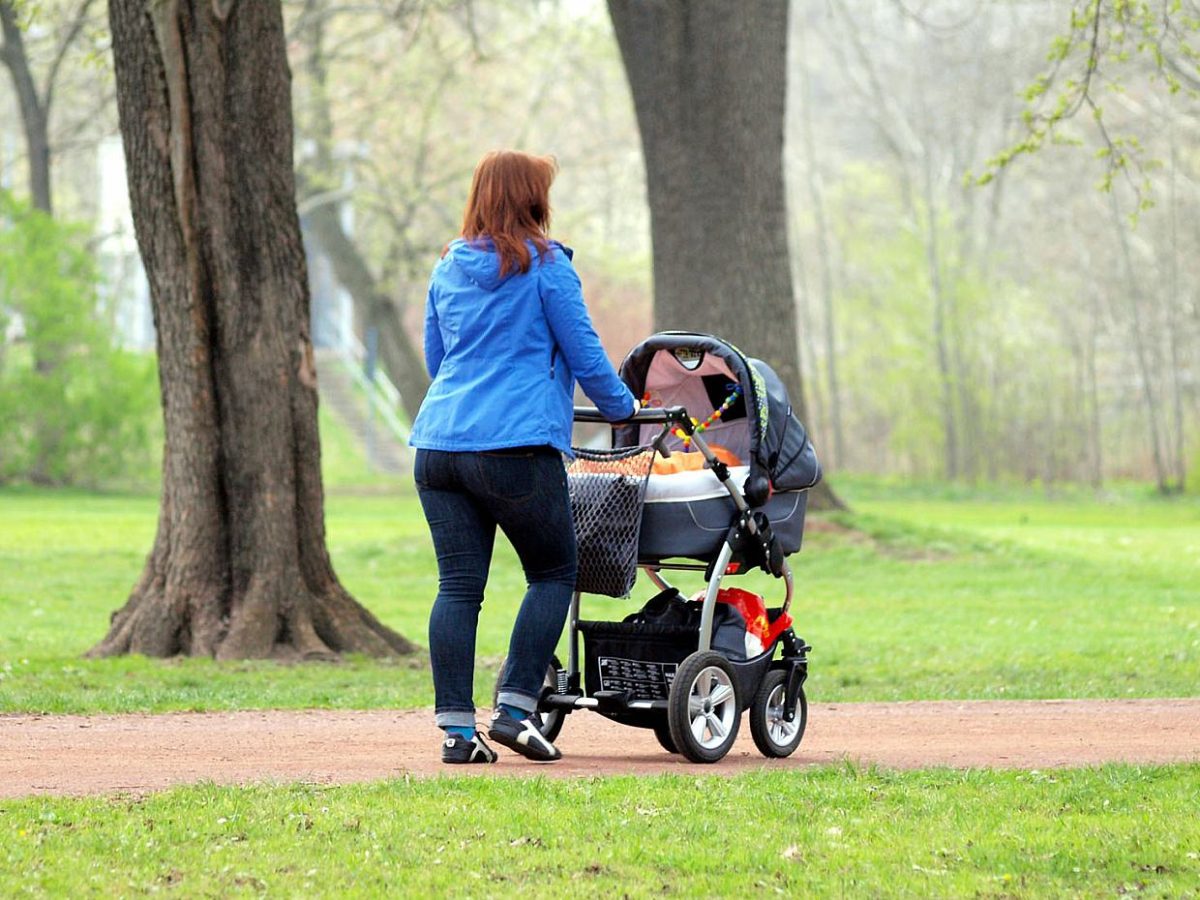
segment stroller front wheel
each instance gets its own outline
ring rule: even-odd
[[[791,755],[799,745],[804,734],[807,717],[807,704],[803,686],[799,691],[792,721],[787,721],[785,711],[788,675],[784,670],[774,669],[768,672],[756,693],[749,712],[751,732],[756,746],[763,755],[770,758],[784,758]]]
[[[693,653],[680,664],[671,685],[668,700],[668,721],[671,738],[681,754],[692,762],[711,763],[722,759],[734,745],[740,723],[741,706],[737,693],[737,681],[733,668],[727,659],[715,651],[706,650]]]

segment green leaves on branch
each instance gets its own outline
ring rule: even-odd
[[[981,175],[971,177],[975,184],[987,184],[1019,157],[1039,151],[1046,143],[1079,143],[1078,137],[1068,136],[1064,142],[1063,128],[1086,106],[1091,112],[1091,120],[1104,147],[1097,155],[1106,169],[1098,187],[1107,192],[1118,174],[1127,176],[1143,207],[1149,205],[1147,170],[1156,166],[1135,136],[1111,132],[1099,98],[1099,92],[1124,93],[1127,80],[1142,80],[1153,88],[1164,87],[1167,95],[1200,98],[1200,54],[1196,45],[1200,32],[1200,18],[1179,0],[1073,0],[1067,32],[1054,37],[1047,54],[1048,70],[1038,75],[1020,94],[1025,104],[1021,119],[1023,132],[1013,143],[988,160]]]

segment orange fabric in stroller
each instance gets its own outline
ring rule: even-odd
[[[698,452],[685,452],[676,449],[669,458],[656,458],[652,467],[652,474],[667,475],[690,471],[698,471],[704,469],[705,463],[703,455]],[[708,444],[717,459],[729,466],[739,466],[743,463],[738,456],[722,446],[715,444]]]

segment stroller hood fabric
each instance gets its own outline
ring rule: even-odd
[[[814,448],[808,437],[805,427],[794,415],[785,387],[775,372],[762,360],[750,359],[750,363],[761,377],[768,399],[767,433],[763,444],[767,457],[765,469],[775,490],[784,491],[809,488],[818,483],[823,474]]]
[[[733,345],[712,335],[686,332],[663,332],[651,336],[630,351],[621,365],[620,374],[635,396],[641,396],[653,387],[651,375],[664,365],[655,359],[662,353],[674,358],[671,363],[676,381],[674,392],[679,395],[678,382],[687,370],[695,371],[697,379],[707,379],[714,365],[704,361],[714,356],[721,369],[737,380],[744,405],[744,417],[736,420],[738,425],[748,431],[749,480],[766,476],[775,491],[804,490],[818,483],[823,472],[804,426],[793,414],[792,406],[783,383],[770,366],[760,360],[749,358]],[[629,447],[645,442],[647,432],[637,425],[615,426],[613,437],[615,447]],[[689,414],[702,420],[711,410],[689,408]],[[732,414],[720,426],[726,430],[734,425]]]

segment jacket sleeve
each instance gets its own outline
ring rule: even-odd
[[[431,379],[436,377],[445,353],[433,297],[433,288],[431,284],[428,292],[425,311],[424,342],[425,360],[427,369]]]
[[[554,260],[539,267],[539,286],[542,303],[553,337],[583,390],[606,418],[614,421],[630,417],[635,409],[634,397],[610,362],[595,331],[584,302],[580,280],[569,260],[560,252]]]

